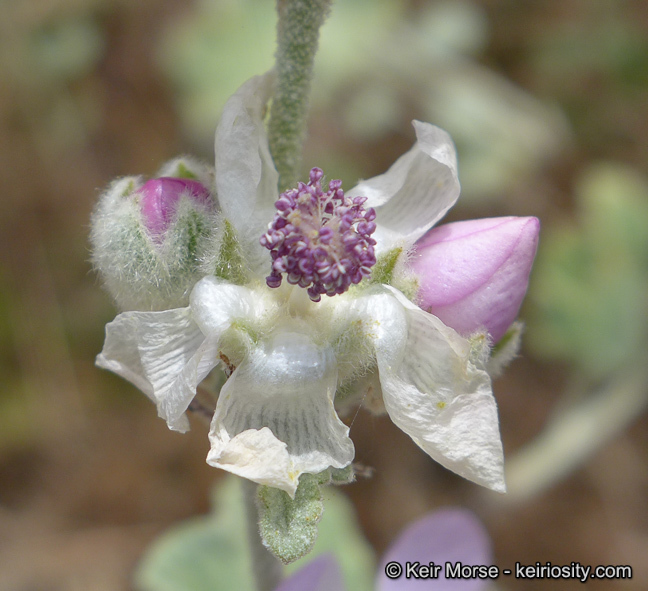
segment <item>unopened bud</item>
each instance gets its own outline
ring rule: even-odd
[[[211,207],[212,200],[208,189],[199,182],[187,179],[164,177],[147,181],[137,192],[140,197],[140,206],[143,222],[152,237],[157,241],[163,240],[167,230],[175,221],[180,198],[184,197],[208,208]]]
[[[121,309],[154,310],[168,309],[187,305],[189,292],[203,274],[199,268],[202,254],[215,230],[215,200],[206,183],[210,183],[210,174],[205,168],[185,160],[175,160],[161,170],[168,174],[180,174],[185,178],[165,176],[144,182],[142,177],[127,177],[115,181],[101,197],[92,218],[91,240],[93,247],[93,261],[104,280],[107,288]]]
[[[499,217],[451,223],[432,229],[416,243],[411,265],[419,277],[419,302],[422,308],[438,317],[446,324],[466,336],[486,328],[493,342],[498,342],[516,318],[528,286],[529,278],[537,247],[540,224],[536,217]]]

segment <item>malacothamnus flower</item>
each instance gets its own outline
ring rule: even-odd
[[[227,102],[216,135],[215,195],[219,206],[216,238],[211,238],[200,266],[205,276],[194,285],[187,306],[162,311],[125,311],[107,326],[105,346],[96,363],[126,378],[150,396],[171,429],[185,431],[190,427],[186,414],[201,382],[216,366],[229,376],[220,389],[211,425],[209,464],[294,495],[301,474],[348,466],[354,458],[354,446],[336,410],[355,402],[386,411],[395,423],[437,462],[465,477],[497,491],[504,491],[503,462],[496,406],[485,364],[489,354],[486,331],[467,338],[415,304],[419,281],[407,264],[408,251],[453,205],[459,194],[455,152],[448,134],[430,124],[414,121],[417,143],[386,172],[345,192],[336,179],[324,185],[322,170],[312,169],[309,181],[279,195],[277,174],[271,158],[262,118],[273,84],[271,73],[249,80]]]

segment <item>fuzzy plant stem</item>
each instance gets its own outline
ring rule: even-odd
[[[268,132],[270,149],[275,165],[280,177],[280,190],[283,191],[296,185],[300,169],[302,146],[304,138],[314,59],[318,45],[319,31],[329,11],[332,0],[277,0],[278,15],[276,64],[277,84],[271,108]]]
[[[272,591],[277,587],[283,576],[283,568],[279,560],[266,549],[261,540],[259,529],[259,520],[257,502],[257,484],[246,479],[242,479],[243,492],[247,521],[247,530],[254,577],[257,591]]]
[[[297,184],[307,115],[314,59],[318,46],[319,30],[329,11],[332,0],[277,0],[278,19],[276,64],[277,82],[271,108],[268,127],[269,143],[275,166],[280,176],[280,188],[283,191]],[[244,479],[243,484],[248,536],[257,591],[273,591],[282,579],[282,565],[263,545],[259,532],[256,484]]]

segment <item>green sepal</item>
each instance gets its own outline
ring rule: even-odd
[[[418,303],[417,298],[420,286],[418,278],[414,274],[408,275],[401,276],[397,276],[397,280],[392,283],[393,287],[397,288],[406,298],[415,303]]]
[[[327,471],[321,474],[302,474],[293,500],[284,490],[261,485],[258,490],[259,515],[260,519],[259,524],[260,534],[264,544],[283,564],[289,564],[309,553],[317,539],[317,528],[324,509],[320,485],[329,480],[330,476]]]
[[[484,368],[490,359],[491,352],[489,334],[484,330],[476,332],[469,337],[468,341],[470,345],[470,361],[479,368]]]
[[[394,279],[394,270],[403,251],[403,247],[396,247],[379,256],[375,265],[372,270],[370,281],[372,283],[391,285]]]
[[[355,472],[352,464],[349,464],[347,467],[339,469],[329,468],[330,476],[330,484],[338,485],[349,484],[355,480]]]
[[[491,356],[487,364],[487,371],[493,378],[498,377],[509,364],[518,355],[521,345],[521,339],[524,328],[524,323],[517,321],[512,324],[504,335],[493,347],[491,351]]]
[[[176,176],[179,178],[184,178],[192,180],[198,180],[198,175],[191,171],[182,160],[177,163],[177,171]]]
[[[372,270],[371,276],[369,279],[369,284],[383,284],[392,286],[399,290],[411,301],[415,302],[419,287],[418,278],[410,271],[406,267],[405,262],[407,259],[407,251],[401,246],[390,249],[390,250],[379,256],[377,261]]]
[[[171,281],[188,273],[196,274],[201,251],[210,234],[210,228],[209,219],[201,212],[195,210],[190,202],[183,203],[181,202],[178,209],[178,219],[167,233],[168,237],[164,247]]]
[[[247,275],[245,271],[245,262],[239,242],[236,235],[236,231],[232,225],[228,220],[224,220],[223,226],[223,230],[218,251],[217,260],[214,271],[214,275],[237,285],[244,285],[247,281]]]
[[[197,181],[204,185],[207,189],[212,189],[214,172],[212,168],[189,156],[180,156],[167,162],[158,170],[157,177],[170,177],[187,179]]]

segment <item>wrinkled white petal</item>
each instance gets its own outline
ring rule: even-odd
[[[169,428],[185,432],[190,427],[185,412],[196,394],[196,389],[218,362],[218,341],[203,338],[201,344],[189,359],[183,350],[175,347],[177,343],[171,343],[155,348],[151,346],[141,347],[142,362],[153,386],[157,404],[159,416],[167,421]]]
[[[406,312],[401,304],[384,285],[373,289],[365,295],[356,298],[339,301],[335,311],[336,316],[333,323],[343,325],[352,323],[362,327],[364,334],[373,341],[375,348],[379,343],[383,353],[383,359],[390,367],[397,368],[401,365],[408,336],[408,321]],[[390,354],[388,359],[386,353]]]
[[[151,400],[155,401],[152,386],[146,377],[139,353],[137,338],[137,330],[139,322],[135,312],[127,312],[119,315],[111,322],[106,325],[106,336],[103,350],[96,358],[96,366],[113,372],[130,382],[147,395]]]
[[[341,468],[347,466],[354,458],[354,447],[348,436],[349,429],[337,416],[333,404],[337,380],[336,362],[331,350],[317,346],[304,334],[286,331],[280,331],[251,351],[222,388],[210,432],[211,449],[207,461],[212,465],[239,474],[256,482],[280,488],[294,496],[300,473],[317,473],[329,467]],[[262,455],[258,453],[259,449],[267,449]]]
[[[386,409],[392,420],[435,460],[460,475],[499,492],[505,492],[502,449],[496,403],[493,395],[489,374],[483,369],[474,365],[470,358],[470,343],[438,319],[415,306],[400,293],[389,288],[406,310],[409,326],[407,342],[400,367],[394,372],[385,368],[384,357],[390,358],[390,354],[383,355],[377,346],[378,362]]]
[[[438,319],[416,307],[399,292],[386,286],[384,293],[361,297],[354,302],[349,311],[359,318],[372,318],[369,335],[374,341],[385,408],[395,424],[405,432],[431,457],[447,468],[471,480],[500,492],[504,492],[503,457],[496,406],[488,374],[481,368],[476,367],[470,360],[470,344]]]
[[[119,315],[106,329],[106,340],[104,349],[97,359],[97,364],[122,376],[146,393],[157,405],[159,416],[165,419],[172,430],[188,431],[189,423],[185,413],[196,393],[196,388],[219,362],[219,343],[221,336],[231,325],[233,321],[254,319],[263,303],[249,289],[232,285],[214,277],[206,277],[196,284],[190,298],[191,307],[157,312],[127,312]]]
[[[195,388],[213,366],[213,353],[187,308],[156,312],[126,312],[117,316],[115,320],[106,326],[106,338],[103,350],[96,360],[97,365],[114,372],[131,382],[157,403],[159,416],[166,419],[171,429],[185,431],[190,427],[184,414],[195,393]]]
[[[233,320],[239,319],[246,320],[254,320],[271,310],[273,306],[262,294],[254,292],[248,288],[240,286],[232,285],[221,279],[211,276],[207,276],[200,280],[193,289],[190,298],[190,306],[194,320],[206,336],[218,339],[223,332],[228,329]]]
[[[216,452],[213,445],[207,459],[209,464],[260,484],[280,488],[290,494],[293,499],[298,484],[299,474],[296,470],[290,454],[287,450],[287,444],[277,439],[268,427],[246,430],[236,435],[225,444],[218,442]]]
[[[374,235],[378,242],[377,249],[381,253],[402,242],[413,243],[443,217],[456,201],[460,193],[455,148],[449,135],[438,127],[423,122],[413,121],[417,139],[413,147],[401,157],[383,174],[361,182],[349,192],[350,196],[362,195],[368,198],[366,206],[376,208],[378,227]]]
[[[268,251],[259,245],[259,238],[265,231],[275,212],[274,203],[278,197],[278,176],[271,157],[263,121],[266,105],[271,96],[275,73],[269,72],[246,81],[226,103],[217,129],[215,141],[216,167],[216,188],[218,198],[223,214],[234,226],[253,271],[266,275],[269,267]]]

